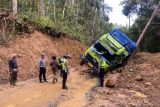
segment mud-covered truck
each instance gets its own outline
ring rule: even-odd
[[[136,48],[136,43],[134,42],[130,39],[122,32],[118,29],[113,29],[111,33],[109,34],[105,34],[90,47],[87,50],[84,54],[80,56],[81,60],[81,65],[85,64],[89,66],[90,67],[92,72],[97,73],[98,73],[98,64],[100,60],[99,56],[97,55],[100,53],[102,53],[102,56],[105,60],[105,62],[107,66],[105,71],[107,72],[108,70],[112,69],[117,66],[122,64],[122,63],[126,62],[129,57],[133,52]]]

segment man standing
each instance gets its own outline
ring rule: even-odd
[[[56,58],[55,54],[53,57],[52,55],[52,61],[50,62],[50,66],[52,70],[53,74],[53,83],[57,82],[58,81],[57,74],[58,67],[58,63],[56,59]]]
[[[99,59],[100,57],[98,72],[99,70],[99,77],[100,83],[100,87],[103,87],[104,79],[105,73],[105,69],[107,66],[105,60],[102,55],[104,54],[100,53],[99,54]]]
[[[46,74],[45,76],[46,72],[46,65],[45,54],[43,53],[42,52],[41,57],[39,61],[39,79],[40,83],[44,83],[42,81],[42,74],[43,76],[44,82],[48,82],[46,80]]]
[[[16,59],[16,54],[12,54],[10,60],[9,59],[9,64],[10,78],[10,84],[14,86],[16,86],[16,84],[15,84],[17,79],[18,67]]]
[[[62,83],[62,89],[67,89],[66,83],[67,79],[67,76],[69,72],[68,65],[68,60],[67,59],[71,57],[67,55],[66,56],[62,56],[64,57],[59,60],[61,60],[60,64],[61,62],[61,66],[62,78],[63,78]]]

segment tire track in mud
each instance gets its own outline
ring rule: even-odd
[[[36,80],[29,80],[21,82],[18,82],[16,87],[13,88],[11,87],[7,84],[0,92],[0,103],[1,107],[47,107],[49,103],[53,101],[58,96],[60,96],[61,92],[59,84],[60,80],[57,84],[53,84],[49,82],[47,83],[39,83],[36,78]],[[51,79],[48,80],[51,81]]]
[[[1,87],[2,91],[0,91],[0,103],[1,107],[67,107],[81,107],[86,105],[87,103],[87,93],[96,85],[96,81],[98,81],[94,78],[89,78],[84,75],[80,75],[79,72],[75,72],[75,68],[71,68],[70,73],[68,76],[67,84],[68,86],[68,90],[62,90],[61,87],[62,83],[62,79],[60,77],[56,84],[52,84],[51,82],[52,80],[52,76],[50,76],[48,80],[50,82],[46,83],[39,83],[37,78],[35,79],[25,81],[21,82],[18,82],[16,87],[12,88],[8,86],[10,85],[6,85],[6,87]]]
[[[58,98],[56,103],[49,107],[81,107],[85,106],[88,102],[87,96],[91,89],[96,85],[97,79],[95,78],[89,78],[84,75],[79,75],[78,72],[74,72],[70,73],[70,74],[68,78],[68,90],[63,90],[63,92],[59,98]],[[73,68],[72,71],[74,70]]]

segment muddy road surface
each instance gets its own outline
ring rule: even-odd
[[[55,84],[52,83],[52,75],[48,77],[48,82],[43,83],[39,83],[38,79],[33,79],[25,81],[19,82],[17,82],[17,86],[13,87],[12,88],[9,84],[5,85],[2,85],[0,88],[0,103],[1,107],[58,107],[81,107],[87,104],[86,96],[87,94],[91,89],[93,87],[96,85],[97,79],[84,76],[85,75],[79,75],[78,72],[72,72],[76,69],[71,69],[71,71],[68,77],[67,86],[68,84],[68,90],[65,90],[61,89],[62,78],[59,77],[58,82]]]

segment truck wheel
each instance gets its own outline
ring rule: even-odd
[[[84,63],[81,59],[80,64],[82,67],[84,64]]]

